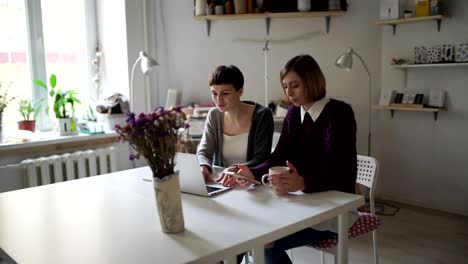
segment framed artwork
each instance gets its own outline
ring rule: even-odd
[[[397,104],[401,104],[403,100],[404,94],[402,93],[397,93],[395,96],[393,103]]]
[[[430,93],[429,98],[428,105],[435,107],[444,107],[445,101],[445,91],[441,90],[431,90]]]
[[[384,20],[393,19],[397,19],[399,18],[400,8],[400,1],[398,0],[380,0],[380,19]]]
[[[394,90],[383,90],[381,93],[379,104],[380,105],[387,106],[391,104],[394,100],[395,94],[396,96],[396,91]]]
[[[410,94],[404,94],[402,100],[402,102],[400,103],[405,104],[409,104],[410,102]]]

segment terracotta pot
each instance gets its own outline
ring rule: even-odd
[[[185,230],[182,206],[180,189],[179,176],[178,171],[174,173],[161,179],[154,177],[154,185],[155,195],[159,217],[163,233],[177,233],[182,232]]]
[[[22,130],[26,130],[34,132],[35,130],[35,125],[36,121],[32,120],[33,121],[18,121],[18,129]]]

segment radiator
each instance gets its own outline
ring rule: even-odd
[[[103,174],[116,171],[116,160],[114,147],[109,147],[93,150],[79,151],[72,153],[67,153],[59,155],[54,155],[47,157],[43,157],[35,159],[30,159],[24,160],[20,163],[26,167],[26,186],[31,187],[66,181]]]

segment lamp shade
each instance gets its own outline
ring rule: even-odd
[[[139,55],[139,56],[141,59],[141,70],[144,75],[145,75],[151,71],[153,67],[158,65],[157,61],[147,55],[145,52],[141,51]]]
[[[335,65],[340,68],[344,69],[348,71],[352,68],[353,60],[353,54],[354,52],[352,48],[348,48],[346,52],[344,53],[336,60]]]

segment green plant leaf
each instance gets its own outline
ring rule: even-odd
[[[70,125],[71,131],[76,131],[76,123],[74,119],[72,117]]]
[[[53,90],[55,87],[57,82],[57,78],[55,74],[51,74],[50,79],[50,84]]]
[[[34,80],[33,82],[37,85],[47,90],[47,86],[43,81],[39,80]]]

